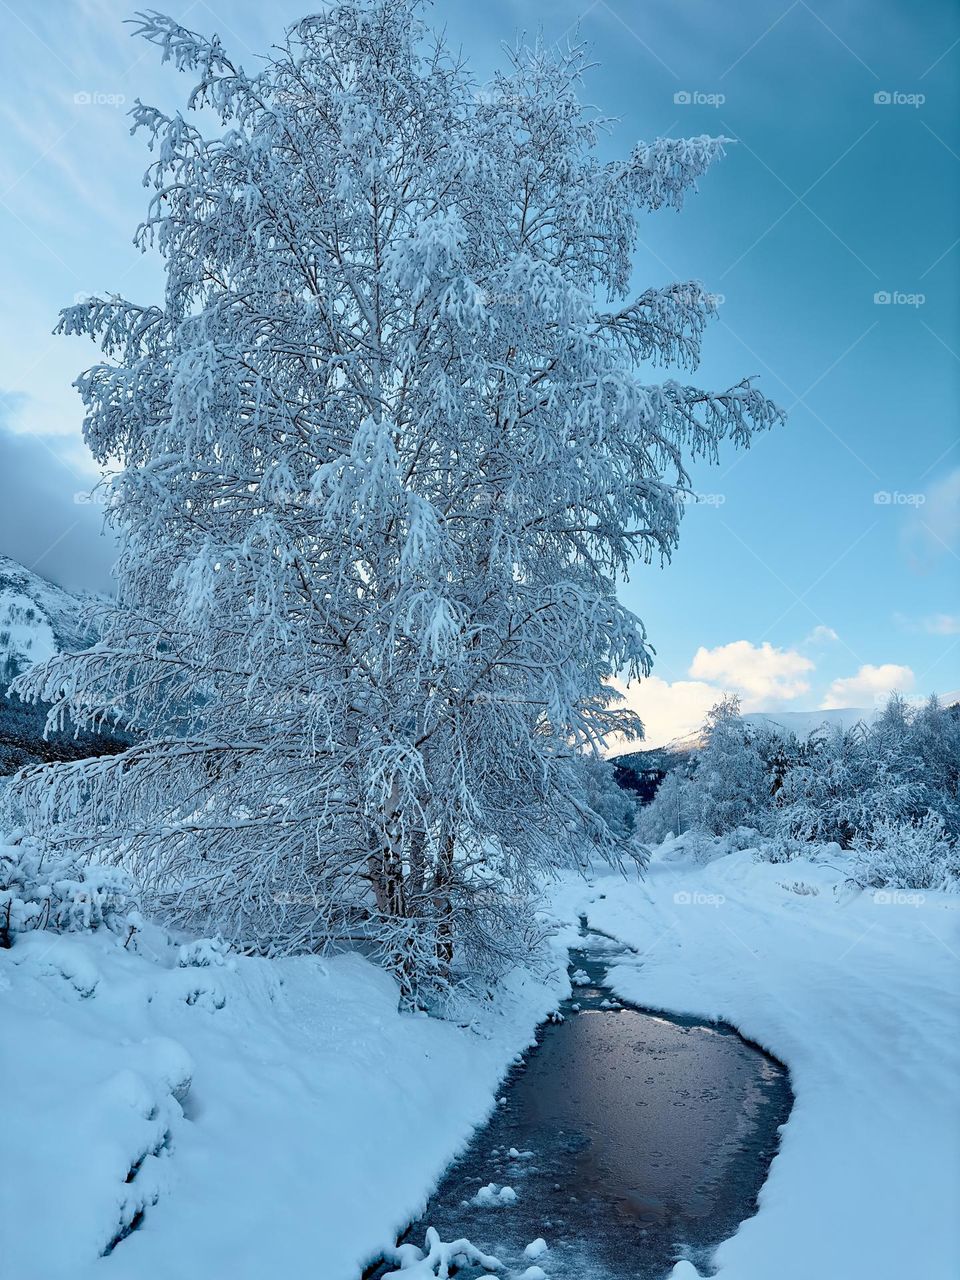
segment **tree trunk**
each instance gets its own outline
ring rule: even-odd
[[[451,832],[442,839],[434,880],[433,893],[433,905],[436,919],[435,952],[438,974],[445,981],[449,981],[454,951],[452,908],[449,893],[453,878],[453,863],[455,839]]]

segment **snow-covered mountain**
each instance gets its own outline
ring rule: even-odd
[[[0,675],[8,677],[34,663],[45,660],[57,652],[83,648],[92,638],[84,617],[85,608],[95,601],[95,597],[83,594],[72,594],[7,557],[0,555]]]
[[[871,724],[882,708],[869,708],[815,709],[807,711],[752,712],[744,714],[742,718],[747,723],[791,732],[800,740],[824,726],[831,727],[839,726],[846,730],[861,721],[865,724]]]
[[[881,714],[883,707],[878,705],[870,708],[817,709],[806,711],[754,712],[744,714],[742,718],[747,723],[792,732],[797,738],[802,739],[824,726],[849,729],[859,722],[869,725]],[[947,708],[960,703],[960,691],[953,691],[938,695],[941,706]],[[907,703],[921,706],[926,697],[908,697]]]
[[[98,599],[88,594],[73,594],[43,578],[8,557],[0,556],[0,778],[26,766],[46,761],[74,759],[122,750],[128,743],[122,734],[74,732],[70,727],[45,735],[46,706],[24,703],[7,692],[9,682],[18,672],[59,652],[78,650],[94,639],[86,618],[87,608]]]

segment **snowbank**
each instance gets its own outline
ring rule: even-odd
[[[725,1020],[789,1065],[796,1103],[760,1199],[760,1209],[716,1254],[720,1280],[954,1280],[960,1257],[960,901],[944,894],[845,890],[835,870],[803,860],[773,866],[741,851],[702,865],[671,861],[669,845],[652,862],[645,882],[625,884],[615,876],[598,879],[586,908],[591,924],[637,947],[638,961],[610,971],[616,993],[640,1005]],[[584,905],[583,886],[570,884],[557,899],[571,919]],[[685,1263],[676,1276],[697,1274]]]
[[[496,1085],[513,1057],[531,1043],[535,1026],[568,990],[564,954],[550,980],[517,977],[497,1011],[480,1012],[472,1028],[397,1013],[397,989],[389,977],[357,956],[266,961],[157,946],[153,956],[133,954],[115,936],[33,933],[0,955],[4,1043],[0,1058],[0,1093],[8,1102],[0,1136],[0,1226],[6,1274],[40,1280],[135,1277],[139,1280],[260,1280],[264,1276],[319,1275],[325,1280],[348,1280],[420,1210],[439,1174],[494,1105]],[[105,1258],[99,1255],[130,1226],[135,1227]]]

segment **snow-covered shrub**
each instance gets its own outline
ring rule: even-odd
[[[756,848],[761,840],[761,832],[754,826],[739,825],[725,835],[724,841],[727,851],[740,851]]]
[[[857,841],[855,867],[851,878],[859,884],[876,888],[955,890],[960,887],[960,850],[955,840],[948,835],[942,816],[929,810],[923,817],[916,819],[879,818],[867,834]]]
[[[771,837],[760,842],[757,854],[759,860],[778,864],[788,862],[809,852],[802,841],[781,831],[776,833]]]
[[[126,873],[115,867],[81,863],[69,857],[57,857],[43,852],[34,841],[17,834],[0,846],[0,946],[11,947],[17,933],[35,929],[47,929],[58,932],[76,932],[103,928],[119,933],[128,932],[140,923],[133,883]]]
[[[807,882],[799,880],[796,880],[791,883],[783,882],[778,882],[779,887],[798,896],[818,896],[820,891],[818,887]]]
[[[954,838],[960,837],[960,709],[955,705],[945,709],[935,696],[931,696],[924,705],[913,713],[909,723],[909,739],[910,755],[916,762],[917,778],[922,790],[922,806],[940,814],[950,835]]]
[[[199,969],[189,966],[184,969],[172,971],[165,986],[165,993],[190,1006],[194,1006],[211,1011],[218,1011],[226,1005],[227,994],[223,984],[216,976],[207,969]]]
[[[835,841],[848,850],[854,838],[871,817],[870,784],[872,777],[865,748],[867,729],[861,722],[849,729],[835,725],[812,734],[803,745],[798,759],[786,772],[776,798],[775,831],[777,835],[813,843]]]
[[[707,831],[695,827],[677,838],[676,845],[682,846],[685,856],[692,861],[700,863],[706,863],[730,851],[724,844],[721,839]]]
[[[198,967],[232,967],[236,963],[230,959],[231,945],[218,935],[213,938],[197,939],[180,946],[178,954],[178,964],[179,968]]]

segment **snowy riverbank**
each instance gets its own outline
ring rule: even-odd
[[[958,1006],[960,899],[935,894],[859,893],[842,888],[838,871],[803,860],[774,866],[738,852],[705,864],[679,860],[670,844],[657,852],[644,883],[609,875],[561,883],[551,898],[559,922],[556,969],[547,981],[517,977],[502,1001],[470,1028],[396,1013],[396,986],[359,957],[275,961],[224,958],[207,949],[186,966],[151,933],[135,955],[113,935],[24,934],[0,959],[5,1044],[0,1059],[0,1089],[12,1105],[0,1133],[3,1179],[0,1225],[9,1274],[52,1280],[122,1277],[176,1280],[318,1274],[325,1280],[351,1280],[421,1207],[441,1173],[494,1103],[501,1074],[567,989],[565,948],[579,915],[637,948],[637,958],[610,971],[616,993],[636,1004],[725,1019],[788,1064],[797,1101],[760,1200],[760,1210],[717,1252],[720,1280],[949,1280],[959,1256],[955,1208],[960,1199],[960,1010]],[[100,1252],[143,1206],[144,1218],[106,1259]],[[675,1280],[696,1275],[680,1263]]]
[[[264,1276],[318,1275],[325,1280],[348,1280],[418,1212],[444,1167],[495,1103],[496,1087],[512,1058],[529,1045],[536,1025],[568,990],[564,953],[551,980],[514,981],[500,1007],[469,1028],[397,1013],[397,987],[382,972],[357,957],[276,961],[244,959],[203,967],[176,967],[176,950],[151,957],[127,952],[113,934],[60,936],[34,932],[0,955],[4,1045],[0,1058],[0,1093],[9,1103],[0,1133],[0,1226],[6,1274],[38,1280],[135,1277],[139,1280],[259,1280]],[[129,1223],[145,1203],[144,1220],[105,1258],[98,1257],[122,1222]]]
[[[724,1019],[788,1064],[797,1100],[760,1199],[760,1211],[718,1250],[719,1280],[952,1280],[960,1257],[960,974],[960,898],[941,894],[844,890],[836,870],[803,860],[777,865],[755,861],[751,852],[734,853],[705,865],[672,861],[669,844],[654,857],[645,882],[626,884],[615,876],[597,878],[588,909],[590,923],[638,947],[637,961],[610,972],[616,993],[640,1005]],[[571,884],[557,898],[571,919],[583,905],[582,887]],[[685,1263],[675,1273],[677,1280],[697,1274]]]

